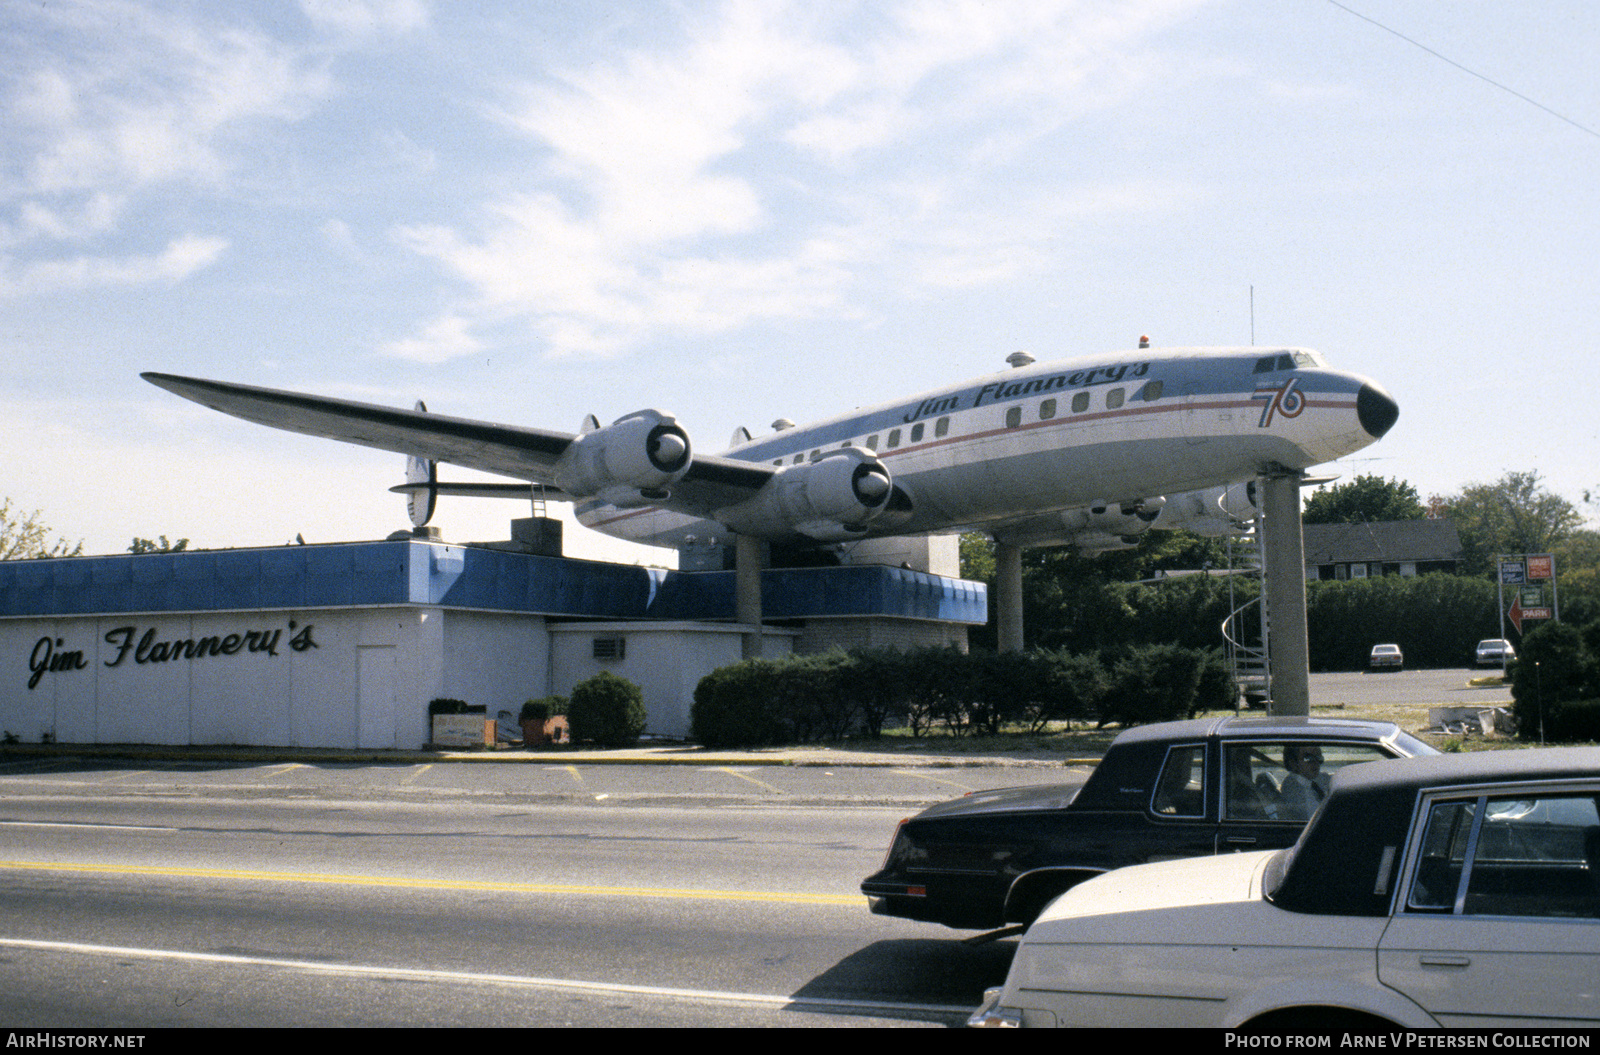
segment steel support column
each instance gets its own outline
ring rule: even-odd
[[[997,542],[995,554],[996,562],[996,588],[997,650],[1001,652],[1022,650],[1024,646],[1021,546]]]
[[[1267,608],[1271,622],[1270,667],[1272,693],[1271,712],[1276,715],[1309,716],[1309,652],[1306,610],[1306,587],[1300,491],[1302,472],[1280,468],[1261,477],[1264,565]]]
[[[762,617],[761,574],[765,547],[761,539],[739,534],[735,536],[736,608],[736,621],[746,628],[742,638],[742,656],[746,659],[760,658],[762,651]]]

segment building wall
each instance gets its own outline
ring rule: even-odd
[[[646,734],[685,738],[689,736],[694,689],[701,678],[713,670],[742,660],[742,632],[733,625],[620,623],[570,623],[551,625],[551,692],[569,697],[574,686],[605,669],[640,686],[647,713]],[[791,652],[794,633],[767,628],[764,634],[764,655],[775,657]],[[622,659],[595,659],[593,641],[597,638],[622,638],[625,642]]]
[[[0,620],[0,728],[29,742],[51,737],[61,742],[393,748],[416,748],[428,741],[427,702],[442,695],[515,710],[526,697],[543,694],[549,653],[542,618],[397,606],[376,609],[137,615]]]
[[[483,705],[491,718],[501,710],[510,710],[514,719],[525,701],[551,694],[550,665],[550,639],[545,619],[537,616],[484,612],[441,611],[443,626],[439,696],[463,700],[472,706]]]
[[[968,647],[967,625],[915,619],[858,617],[854,618],[815,618],[806,620],[793,649],[799,653],[820,653],[834,648],[885,647],[906,650],[924,647],[952,647],[966,653]]]

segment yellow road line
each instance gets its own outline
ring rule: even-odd
[[[23,871],[59,871],[79,873],[261,881],[415,889],[611,896],[782,903],[795,904],[860,906],[861,895],[827,895],[764,891],[729,891],[692,889],[599,886],[426,879],[399,877],[277,872],[159,866],[114,865],[68,862],[0,861],[0,870]]]
[[[293,762],[282,765],[262,775],[268,779],[302,768],[308,768],[304,763]]]
[[[715,771],[724,773],[747,781],[771,792],[782,795],[787,793],[781,789],[756,779],[729,767],[713,767]]]
[[[952,786],[967,791],[976,790],[969,785],[911,770],[897,770],[893,771],[898,775],[910,776]]]

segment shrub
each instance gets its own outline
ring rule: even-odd
[[[546,721],[552,717],[565,714],[568,704],[567,698],[559,695],[552,695],[527,701],[522,705],[518,719],[520,723],[533,720]]]
[[[1126,725],[1173,720],[1192,716],[1197,708],[1203,653],[1173,645],[1156,644],[1130,648],[1112,667],[1111,686],[1104,699],[1099,716],[1099,725],[1117,722]]]
[[[1028,717],[1031,729],[1038,731],[1049,721],[1090,719],[1099,712],[1109,686],[1107,671],[1097,655],[1086,653],[1072,653],[1065,650],[1037,653],[1037,662],[1043,664],[1047,687],[1044,700]]]
[[[1587,670],[1591,663],[1581,631],[1565,623],[1546,623],[1530,630],[1524,635],[1518,658],[1511,665],[1513,707],[1518,723],[1518,734],[1522,739],[1539,740],[1542,728],[1545,739],[1552,739],[1552,719],[1560,703],[1582,697]]]
[[[1545,738],[1550,741],[1567,743],[1600,741],[1600,699],[1564,700],[1554,705],[1546,716],[1545,729]]]
[[[792,727],[780,717],[777,664],[769,660],[751,659],[716,669],[701,679],[696,687],[691,708],[691,732],[694,739],[705,747],[762,746],[787,742]]]
[[[567,716],[572,738],[576,741],[585,740],[608,746],[625,746],[636,740],[645,730],[646,714],[640,687],[608,671],[603,671],[573,687],[567,710]]]

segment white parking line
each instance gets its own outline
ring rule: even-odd
[[[0,947],[71,953],[90,956],[133,957],[142,959],[284,969],[313,973],[433,981],[455,984],[492,984],[519,987],[656,997],[661,999],[744,1004],[783,1010],[834,1010],[860,1014],[910,1014],[966,1017],[973,1009],[963,1005],[918,1004],[805,997],[634,985],[544,977],[323,962],[288,959],[0,937]]]

